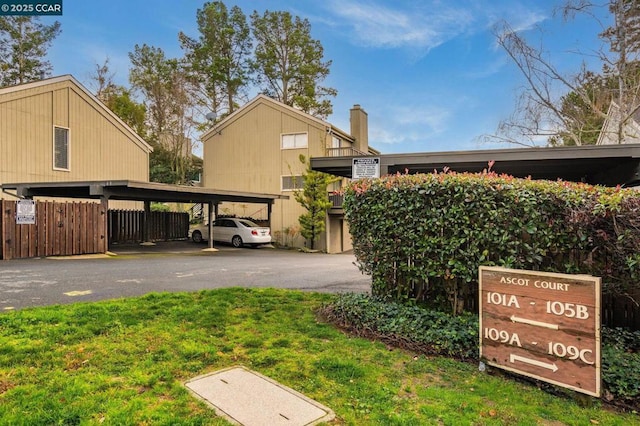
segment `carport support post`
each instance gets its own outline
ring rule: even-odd
[[[209,236],[208,241],[208,245],[209,249],[214,249],[213,240],[213,219],[214,215],[217,219],[218,211],[218,204],[211,201],[209,201],[208,206],[209,217],[208,224],[208,234]]]
[[[150,241],[150,236],[149,228],[150,224],[151,206],[151,202],[147,200],[148,201],[144,201],[144,210],[142,223],[143,241],[141,244],[143,246],[154,246],[155,244]]]

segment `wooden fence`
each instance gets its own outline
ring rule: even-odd
[[[82,254],[103,253],[107,252],[106,229],[106,210],[100,203],[74,203],[43,201],[35,202],[35,224],[16,224],[16,201],[0,200],[0,205],[2,209],[0,221],[0,259],[28,258],[33,257],[78,255]]]
[[[106,253],[109,244],[138,243],[143,241],[144,211],[111,210],[107,212],[101,203],[83,202],[68,202],[36,201],[35,206],[35,224],[16,224],[16,201],[0,200],[1,213],[0,220],[0,259],[8,260],[12,259],[53,256],[64,256],[99,253]],[[150,241],[165,241],[187,238],[189,226],[189,213],[151,212],[148,225]]]
[[[137,210],[109,210],[108,215],[108,234],[109,244],[115,244],[138,243],[144,240],[143,229],[144,231],[144,212]],[[189,227],[189,213],[163,212],[151,211],[148,220],[148,237],[150,241],[165,241],[182,239],[187,238]]]

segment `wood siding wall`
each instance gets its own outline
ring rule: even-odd
[[[68,181],[85,180],[136,180],[147,181],[149,172],[147,148],[132,135],[131,131],[106,112],[101,105],[68,80],[57,83],[0,95],[0,175],[0,183]],[[69,171],[53,170],[53,138],[54,126],[69,128]]]
[[[319,122],[268,102],[258,102],[255,106],[249,108],[222,129],[220,133],[213,133],[203,141],[203,186],[212,188],[263,193],[278,193],[289,196],[290,200],[276,200],[273,206],[271,222],[272,233],[281,232],[286,228],[298,226],[298,218],[304,211],[294,199],[292,191],[282,191],[280,178],[284,175],[301,175],[307,166],[300,163],[299,156],[303,155],[307,158],[324,155],[328,141],[327,128]],[[308,147],[299,149],[281,149],[281,135],[291,133],[308,133]],[[221,209],[228,209],[233,214],[242,215],[243,207],[226,203],[221,205]],[[318,249],[326,249],[324,235],[317,242]],[[250,215],[251,207],[246,209]]]
[[[18,258],[24,258],[50,256],[62,256],[86,254],[103,253],[107,252],[106,231],[106,209],[99,203],[64,203],[40,201],[36,202],[36,225],[16,225],[16,201],[0,200],[2,215],[0,219],[0,258],[7,260]]]

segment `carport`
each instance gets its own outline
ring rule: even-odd
[[[435,170],[441,171],[446,167],[455,172],[481,172],[487,168],[490,161],[494,162],[492,170],[496,172],[524,178],[573,181],[610,186],[635,186],[640,184],[640,144],[559,147],[519,148],[489,150],[388,154],[377,156],[380,160],[380,175],[400,173],[429,173]],[[320,157],[311,159],[311,169],[343,177],[352,178],[352,162],[355,157]]]
[[[140,201],[144,202],[144,211],[143,242],[149,242],[149,237],[146,217],[150,214],[151,202],[166,202],[207,203],[210,212],[217,216],[219,204],[223,202],[233,202],[257,204],[266,204],[269,224],[271,221],[272,208],[276,199],[288,199],[288,196],[277,194],[268,194],[230,191],[192,186],[171,185],[151,182],[124,180],[107,180],[105,181],[78,181],[27,183],[8,183],[0,185],[3,192],[21,199],[31,199],[35,197],[85,199],[95,199],[100,201],[106,212],[109,200]],[[213,216],[209,213],[209,235],[213,235]],[[213,238],[208,238],[209,249],[213,249]]]

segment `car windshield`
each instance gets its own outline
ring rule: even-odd
[[[250,228],[259,227],[257,224],[251,221],[243,219],[244,220],[238,220],[238,223]]]

